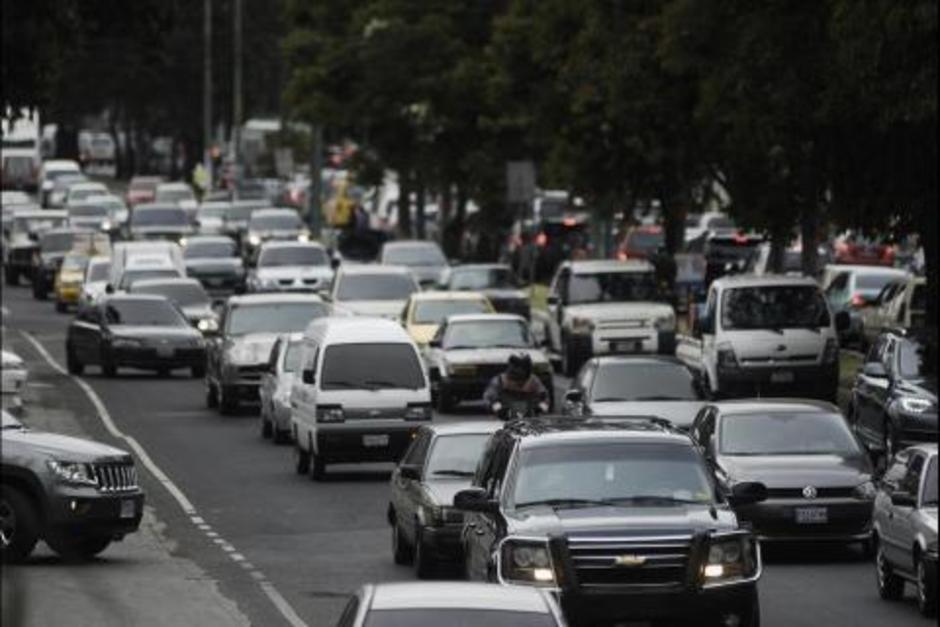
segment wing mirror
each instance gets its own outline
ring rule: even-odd
[[[558,295],[553,294],[547,296],[546,301],[547,305],[554,306],[559,305],[560,301]]]
[[[754,504],[763,501],[767,499],[767,489],[764,483],[758,482],[742,482],[733,486],[731,492],[727,497],[729,502],[732,507],[736,507]]]
[[[908,507],[912,508],[916,506],[916,500],[913,495],[902,491],[895,491],[890,494],[891,503],[896,506],[903,507]]]
[[[332,256],[330,262],[331,267],[334,271],[336,270],[340,267],[341,263],[341,261],[339,257],[335,256]]]
[[[851,323],[850,316],[848,312],[844,310],[835,313],[835,325],[837,332],[842,332],[847,331],[850,327]]]
[[[420,481],[421,470],[420,466],[411,464],[403,464],[399,466],[399,474],[402,478],[415,481]]]
[[[498,509],[500,504],[495,500],[489,499],[485,490],[481,488],[470,488],[456,492],[453,502],[454,507],[460,510],[487,513],[495,513]]]
[[[570,389],[565,392],[564,397],[564,402],[570,404],[577,405],[582,403],[584,398],[582,390],[578,389]]]
[[[864,364],[862,371],[863,374],[871,378],[882,379],[887,378],[887,373],[882,363],[878,362],[869,362]]]
[[[313,369],[309,368],[302,371],[302,379],[303,383],[308,384],[315,384],[315,374]]]

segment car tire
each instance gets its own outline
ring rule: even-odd
[[[429,557],[422,537],[423,535],[421,528],[417,520],[415,526],[416,531],[413,552],[413,563],[415,574],[418,579],[428,579],[433,575],[434,569],[434,564]]]
[[[302,449],[296,439],[296,433],[295,435],[294,457],[295,465],[295,472],[299,475],[306,475],[310,472],[311,462],[310,453]]]
[[[237,398],[233,398],[234,395],[230,391],[226,393],[226,386],[222,385],[218,388],[219,399],[218,403],[221,414],[226,415],[231,415],[235,413],[239,406]]]
[[[25,560],[32,552],[39,538],[39,516],[33,504],[25,494],[16,488],[9,486],[0,486],[0,530],[6,539],[0,546],[0,557],[4,563],[16,563]]]
[[[19,272],[14,268],[9,266],[5,268],[5,281],[6,285],[11,286],[19,286]]]
[[[438,412],[444,414],[453,412],[455,405],[453,398],[444,386],[440,385],[436,397],[435,407]]]
[[[916,580],[918,609],[924,617],[931,618],[936,616],[937,612],[937,587],[936,566],[931,567],[919,554],[915,558]]]
[[[70,561],[82,561],[90,559],[104,551],[110,544],[113,539],[109,536],[96,535],[80,536],[73,536],[65,532],[58,532],[49,535],[46,539],[47,544],[64,559]]]
[[[55,304],[55,308],[56,312],[61,313],[66,313],[67,309],[67,305],[64,302],[57,300]]]
[[[191,378],[197,379],[204,378],[206,374],[206,369],[205,365],[191,366]]]
[[[75,354],[74,350],[70,344],[66,344],[66,363],[68,372],[73,375],[81,375],[84,370],[84,366]]]
[[[310,455],[311,477],[314,481],[322,481],[325,479],[326,471],[326,464],[322,455],[318,455],[313,449],[311,444],[311,451]]]
[[[48,295],[47,290],[41,279],[33,280],[32,292],[34,299],[41,300],[46,300]]]
[[[903,594],[904,584],[904,579],[894,573],[884,554],[881,542],[876,536],[876,555],[875,559],[876,577],[879,595],[882,599],[894,601],[900,600]]]
[[[206,402],[207,408],[212,409],[217,408],[219,403],[218,398],[218,392],[217,387],[207,380],[206,383]]]
[[[411,565],[413,558],[413,551],[404,536],[397,522],[394,522],[391,527],[392,541],[392,550],[394,563],[400,565]]]
[[[103,375],[108,378],[114,378],[117,374],[117,367],[114,362],[112,357],[105,348],[101,348],[101,370]]]
[[[267,418],[264,411],[262,411],[260,419],[261,423],[261,435],[262,439],[271,439],[273,434],[273,430],[271,422]]]

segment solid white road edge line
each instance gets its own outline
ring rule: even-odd
[[[95,407],[102,422],[112,435],[127,442],[147,469],[167,490],[176,501],[190,520],[196,524],[195,520],[202,522],[193,505],[185,495],[149,456],[144,448],[131,436],[124,433],[117,427],[102,400],[88,383],[79,377],[70,374],[31,333],[20,330],[21,334],[43,357],[54,370],[71,379],[82,389]],[[256,570],[249,573],[257,582],[262,591],[283,617],[293,627],[309,627],[288,602],[272,584],[264,578],[263,574]],[[220,538],[216,538],[215,542],[230,544]]]

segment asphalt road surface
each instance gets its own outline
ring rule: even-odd
[[[33,593],[24,599],[26,624],[204,624],[194,613],[186,622],[168,618],[210,604],[219,609],[210,618],[237,624],[315,626],[334,624],[349,594],[365,582],[413,579],[412,569],[392,564],[389,529],[385,520],[390,465],[330,466],[328,480],[320,483],[293,474],[291,448],[261,440],[258,418],[251,412],[227,418],[205,407],[204,383],[179,373],[169,379],[125,370],[114,380],[103,379],[94,367],[82,377],[99,396],[116,429],[135,439],[169,481],[163,481],[139,465],[150,508],[142,538],[158,540],[137,551],[133,537],[109,549],[90,566],[56,565],[56,559],[41,545],[33,561],[19,569],[19,577],[43,593],[41,603]],[[765,569],[759,588],[765,626],[876,627],[927,624],[916,611],[911,588],[902,603],[881,602],[876,592],[873,567],[855,547],[764,547]],[[58,364],[64,364],[64,337],[70,315],[55,314],[52,303],[33,301],[28,288],[4,288],[5,342],[29,362],[34,408],[52,407],[64,411],[84,435],[127,448],[129,443],[115,438],[105,427],[98,410],[75,381],[55,370],[23,333],[30,333]],[[457,415],[436,416],[436,420],[460,420],[479,416],[480,407],[467,406]],[[146,595],[135,578],[149,568],[157,572]],[[178,590],[180,579],[193,582],[192,590]],[[55,583],[82,580],[81,589]],[[113,612],[104,604],[123,599]],[[56,427],[46,411],[44,426]],[[193,507],[185,513],[180,496]],[[558,379],[555,392],[560,393],[565,381]],[[74,604],[61,601],[67,593]]]

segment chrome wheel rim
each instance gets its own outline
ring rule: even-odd
[[[876,572],[879,588],[885,589],[886,573],[886,565],[885,560],[880,543],[877,548],[876,557]]]
[[[9,546],[12,542],[16,531],[16,517],[14,511],[7,501],[4,500],[0,502],[0,547],[5,548]]]

